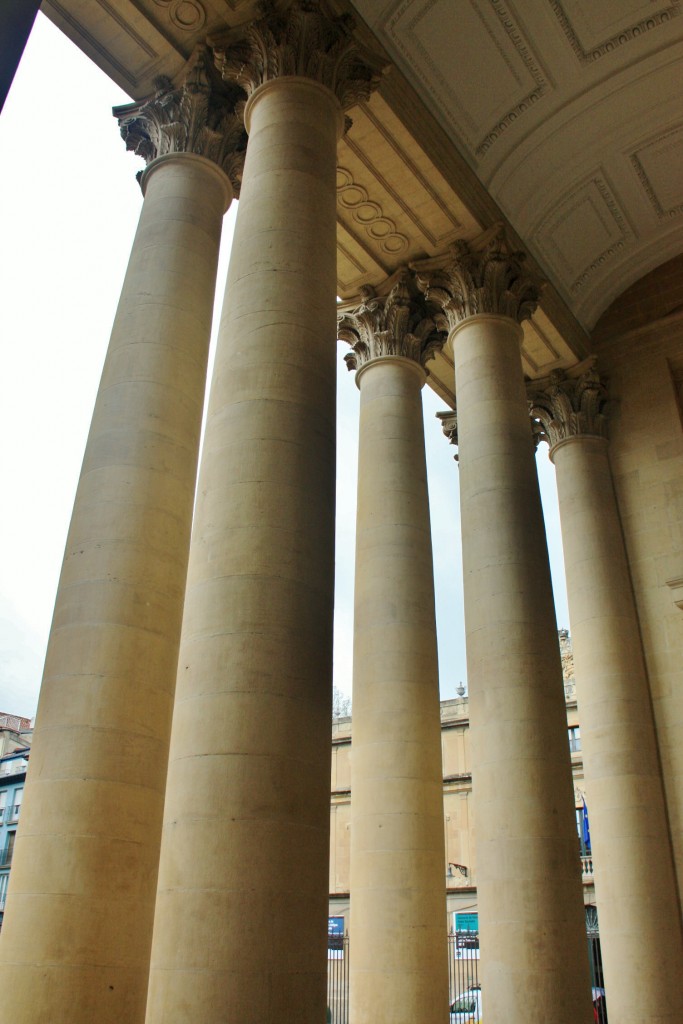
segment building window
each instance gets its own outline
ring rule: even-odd
[[[5,813],[7,804],[7,790],[0,792],[0,824],[4,821],[5,817]]]
[[[568,731],[570,751],[573,753],[581,751],[581,745],[580,726],[575,726],[569,727]]]
[[[18,819],[21,807],[23,796],[23,787],[14,791],[13,802],[10,811],[10,820],[15,821]]]
[[[7,844],[0,858],[0,863],[3,866],[7,866],[11,865],[12,857],[16,834],[17,833],[13,831],[7,833]]]

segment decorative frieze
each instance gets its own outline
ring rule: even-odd
[[[175,153],[192,153],[206,158],[217,164],[227,175],[238,196],[247,139],[240,111],[235,108],[244,98],[239,89],[223,82],[214,68],[211,53],[205,45],[199,45],[194,52],[178,85],[163,75],[155,80],[156,91],[153,96],[143,101],[117,107],[113,110],[127,149],[142,157],[148,164],[157,157]]]
[[[497,224],[471,242],[457,240],[443,255],[411,263],[419,286],[427,298],[439,306],[442,314],[438,319],[439,326],[450,331],[469,318],[482,314],[495,314],[508,317],[519,322],[532,316],[538,304],[543,282],[525,267],[525,254],[512,249],[503,224]]]
[[[580,372],[570,376],[565,370],[554,370],[545,381],[535,381],[526,386],[533,432],[536,441],[547,441],[551,451],[560,442],[576,436],[591,436],[606,439],[608,435],[606,410],[607,398],[606,386],[592,363],[586,370],[583,363],[577,368]]]
[[[325,0],[296,0],[288,5],[266,0],[260,4],[260,17],[211,41],[217,66],[225,81],[237,84],[249,95],[266,82],[287,76],[308,78],[328,87],[336,96],[344,110],[366,100],[379,83],[385,62],[365,48],[353,35],[354,21],[348,16],[335,16]]]
[[[370,361],[389,356],[411,359],[423,367],[442,346],[445,340],[444,332],[438,330],[423,298],[415,288],[407,269],[403,269],[386,283],[391,287],[386,295],[378,295],[370,285],[361,289],[361,302],[357,307],[341,312],[338,317],[338,338],[348,343],[353,350],[344,357],[349,370],[357,370]]]

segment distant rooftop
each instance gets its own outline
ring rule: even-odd
[[[0,730],[4,729],[8,729],[19,732],[19,731],[31,728],[31,719],[11,714],[0,712]]]

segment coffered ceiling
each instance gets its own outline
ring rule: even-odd
[[[611,300],[646,272],[683,250],[683,20],[680,0],[401,0],[355,0],[356,8],[452,140],[583,325],[590,328]]]

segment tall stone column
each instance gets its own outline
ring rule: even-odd
[[[350,982],[350,1016],[353,1024],[374,1024],[385,1019],[393,1024],[443,1024],[448,1015],[444,834],[439,695],[432,552],[421,393],[426,377],[424,363],[443,342],[425,311],[423,297],[411,297],[405,272],[382,298],[367,292],[361,305],[339,318],[339,335],[354,347],[346,358],[360,390],[360,425],[355,595],[350,886],[352,896]]]
[[[605,405],[606,389],[595,369],[582,367],[572,378],[560,372],[528,390],[535,429],[547,441],[556,470],[575,667],[603,965],[610,1018],[628,1024],[645,1020],[671,1024],[683,1020],[683,946],[678,895],[650,694],[628,564],[609,465]]]
[[[139,1024],[144,1018],[168,751],[221,223],[234,191],[223,166],[233,163],[228,140],[238,133],[227,90],[214,91],[200,50],[181,88],[160,81],[158,94],[147,103],[116,110],[125,139],[150,160],[140,182],[145,197],[97,397],[70,528],[56,602],[0,950],[3,1015],[19,1024],[44,1021],[74,1024]]]
[[[192,542],[167,793],[147,1021],[157,1024],[319,1024],[325,1018],[335,490],[336,264],[336,144],[344,125],[343,108],[370,91],[374,78],[345,22],[327,16],[322,4],[301,3],[250,24],[215,51],[225,79],[239,82],[249,94],[245,114],[249,140],[208,414]]]
[[[465,612],[478,873],[482,987],[485,1019],[510,1024],[585,1024],[593,1019],[563,684],[547,552],[521,362],[521,320],[532,314],[538,301],[539,285],[524,268],[522,255],[512,251],[500,229],[492,229],[470,245],[460,241],[443,257],[417,264],[418,279],[430,299],[441,304],[454,356],[459,454]]]

